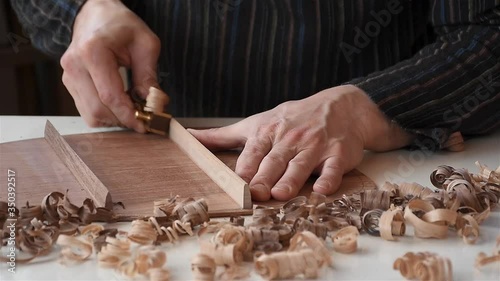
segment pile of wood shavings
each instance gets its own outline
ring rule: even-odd
[[[331,251],[327,245],[330,238],[333,250],[343,253],[352,253],[356,251],[358,234],[363,232],[389,240],[405,235],[406,223],[413,224],[416,237],[445,239],[449,228],[455,229],[467,244],[475,243],[480,235],[479,226],[487,217],[500,198],[500,167],[494,172],[476,162],[480,169],[480,174],[471,174],[463,169],[441,166],[431,174],[431,181],[438,191],[415,184],[385,184],[380,189],[366,191],[330,202],[322,195],[313,192],[309,198],[298,197],[288,202],[280,209],[261,206],[255,206],[252,223],[245,225],[242,217],[231,218],[229,222],[209,222],[208,207],[204,200],[170,198],[155,202],[154,217],[134,219],[130,232],[126,233],[89,223],[96,221],[111,222],[129,220],[133,218],[115,216],[111,210],[96,208],[88,198],[80,208],[70,203],[68,196],[55,192],[45,197],[40,206],[32,206],[28,204],[17,213],[22,225],[17,229],[16,246],[22,251],[31,255],[24,262],[49,253],[56,242],[62,246],[61,254],[67,263],[77,263],[87,259],[96,251],[100,266],[114,268],[126,277],[145,276],[155,280],[168,280],[169,274],[163,267],[166,262],[166,254],[152,246],[164,242],[176,243],[181,236],[198,234],[201,240],[206,233],[214,233],[212,238],[201,243],[200,253],[192,259],[193,277],[198,280],[237,279],[248,277],[250,273],[241,265],[246,261],[253,261],[257,273],[267,279],[278,279],[299,277],[316,278],[320,269],[325,265],[332,266]],[[477,260],[477,267],[500,260],[498,248],[490,258],[481,252]],[[0,201],[0,225],[4,225],[7,218],[7,204]],[[429,274],[435,274],[437,269],[425,268]],[[4,245],[7,238],[4,231],[2,237]],[[449,268],[451,279],[451,264],[445,263]],[[224,268],[221,273],[216,275],[218,269]],[[440,276],[449,276],[439,271]]]

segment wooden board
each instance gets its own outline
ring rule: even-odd
[[[122,201],[127,209],[114,208],[117,213],[127,215],[152,215],[153,201],[176,195],[183,197],[206,198],[211,215],[247,214],[247,211],[241,211],[237,204],[204,173],[168,138],[151,134],[143,135],[127,131],[63,136],[70,146],[108,189],[114,202]],[[17,184],[17,205],[28,200],[37,205],[45,195],[52,191],[64,192],[69,188],[71,200],[79,205],[88,195],[53,151],[44,139],[29,140],[0,144],[1,170],[0,181],[6,182],[6,169],[10,168],[16,170]],[[366,189],[372,189],[376,185],[368,178],[356,170],[344,176],[341,190],[328,198],[329,200]],[[233,170],[237,157],[237,153],[224,152],[215,154]],[[300,194],[308,196],[312,188],[312,181],[306,185]],[[284,202],[269,201],[263,205],[278,206]],[[0,189],[0,200],[6,199],[6,189]]]
[[[108,209],[112,209],[113,203],[108,189],[107,188],[82,160],[79,156],[69,145],[49,121],[47,121],[45,129],[45,139],[62,162],[71,172],[80,185],[82,187],[86,190],[88,195],[94,202],[95,206],[100,207],[104,207]]]
[[[205,174],[234,200],[235,200],[239,207],[245,209],[251,209],[252,205],[251,196],[248,184],[232,170],[222,162],[210,151],[204,146],[180,124],[173,117],[170,122],[169,133],[169,137]]]

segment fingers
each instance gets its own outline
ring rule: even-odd
[[[252,199],[259,201],[266,201],[270,199],[271,195],[271,190],[285,172],[290,161],[296,155],[296,151],[288,146],[281,144],[276,144],[269,153],[265,156],[260,164],[257,172],[250,183],[250,188]]]
[[[339,156],[333,156],[326,159],[323,164],[320,177],[316,181],[313,186],[314,191],[325,195],[329,195],[337,191],[340,185],[344,171],[343,165]]]
[[[246,142],[243,150],[238,158],[236,165],[235,172],[244,180],[248,183],[250,182],[257,172],[260,164],[265,156],[268,154],[272,147],[271,139],[267,138],[252,138]]]
[[[278,182],[274,186],[271,190],[271,194],[273,198],[282,201],[289,200],[295,197],[299,192],[311,174],[316,164],[315,153],[310,150],[304,150],[297,154],[288,164],[286,171]]]
[[[203,145],[212,150],[218,150],[239,148],[244,146],[246,139],[246,137],[237,130],[236,127],[238,123],[225,127],[201,130],[188,129],[189,132],[203,144]]]
[[[148,91],[151,86],[158,88],[160,88],[157,80],[157,70],[156,66],[160,52],[160,40],[153,33],[152,36],[144,36],[143,38],[136,40],[134,44],[130,47],[131,63],[132,76],[134,88],[134,92],[145,99],[148,95]]]
[[[97,91],[90,76],[84,68],[77,63],[62,61],[61,64],[65,65],[69,63],[72,67],[66,67],[62,79],[64,84],[72,96],[79,111],[82,117],[88,126],[92,127],[111,126],[115,126],[119,125],[119,121],[109,109],[102,103],[97,95]],[[68,60],[67,56],[64,60]]]
[[[102,102],[116,117],[120,122],[122,124],[139,132],[145,132],[143,123],[134,118],[134,108],[132,102],[127,94],[125,93],[122,80],[118,70],[118,65],[114,52],[102,46],[101,47],[89,48],[92,53],[85,55],[85,63],[95,85],[98,96]]]

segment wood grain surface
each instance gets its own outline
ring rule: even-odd
[[[114,206],[108,189],[93,172],[82,160],[79,156],[69,145],[49,121],[47,120],[45,130],[45,139],[59,158],[74,176],[79,183],[87,192],[97,207],[104,207],[110,209]]]
[[[69,189],[69,195],[74,204],[81,205],[84,199],[88,197],[87,191],[79,184],[68,168],[64,165],[45,139],[36,139],[19,141],[0,144],[0,181],[4,187],[0,189],[0,200],[4,201],[7,200],[7,169],[15,170],[16,184],[16,207],[19,208],[26,205],[27,200],[31,205],[39,205],[47,194],[53,191],[64,193]]]
[[[244,210],[220,188],[184,153],[168,138],[151,134],[143,135],[128,131],[100,133],[63,136],[70,146],[108,189],[114,202],[122,201],[127,209],[115,208],[117,214],[144,216],[153,214],[153,201],[177,195],[181,197],[206,198],[211,216],[224,216],[240,214],[250,214],[251,210]],[[44,139],[29,140],[0,144],[1,169],[0,182],[6,182],[7,168],[15,169],[17,180],[17,205],[28,200],[37,205],[47,193],[54,191],[65,192],[68,188],[70,197],[76,204],[80,204],[88,195]],[[375,188],[373,181],[355,169],[344,176],[340,190],[335,194],[328,197],[329,201],[340,197],[344,194],[351,194],[362,190]],[[216,154],[229,168],[234,169],[238,152],[221,152]],[[300,195],[308,196],[312,189],[313,177],[301,191]],[[270,201],[265,203],[257,202],[261,205],[280,206],[284,202]],[[0,200],[6,200],[6,189],[0,189]]]
[[[204,146],[180,124],[173,118],[170,123],[169,134],[169,138],[195,163],[205,174],[231,197],[238,204],[240,208],[247,209],[252,209],[252,203],[251,196],[248,184],[238,176],[235,172],[222,162],[211,152]]]

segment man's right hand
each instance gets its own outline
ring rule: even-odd
[[[111,126],[119,125],[134,129],[139,132],[145,132],[143,124],[134,118],[134,107],[131,99],[125,91],[122,79],[118,70],[120,66],[131,67],[135,92],[145,99],[150,86],[158,87],[156,72],[156,66],[160,50],[160,42],[158,38],[143,21],[118,0],[88,0],[84,5],[77,16],[73,27],[73,35],[71,44],[61,59],[61,65],[64,70],[62,81],[72,96],[81,115],[87,124],[92,127]]]

